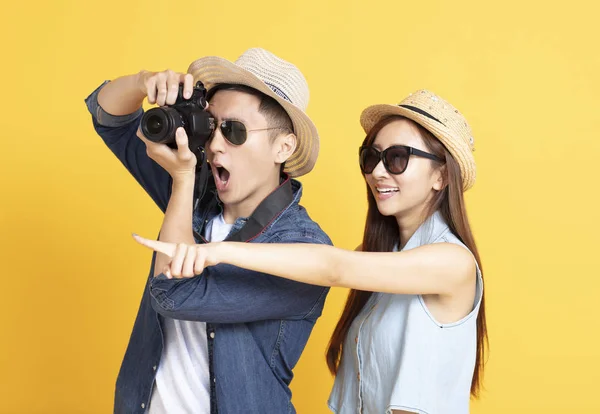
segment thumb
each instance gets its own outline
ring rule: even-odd
[[[159,241],[146,239],[134,233],[133,235],[134,240],[140,244],[160,253],[164,254],[171,258],[174,256],[176,249],[176,244],[172,243],[167,243]]]
[[[177,151],[179,156],[181,160],[188,160],[192,158],[193,154],[189,148],[188,139],[187,135],[183,127],[179,127],[176,131],[176,135]]]

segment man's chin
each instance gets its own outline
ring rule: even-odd
[[[228,189],[222,190],[217,190],[217,193],[221,202],[225,205],[234,205],[239,203],[239,197],[237,197],[234,193],[234,192],[231,187],[226,188]]]

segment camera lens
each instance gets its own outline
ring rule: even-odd
[[[158,108],[153,108],[144,113],[141,122],[141,126],[142,132],[147,139],[156,143],[171,144],[175,143],[175,132],[178,127],[183,126],[183,120],[177,110],[169,107],[162,107]]]
[[[147,127],[150,134],[155,135],[160,134],[164,126],[161,118],[153,115],[147,120]]]

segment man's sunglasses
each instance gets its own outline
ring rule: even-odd
[[[359,162],[361,170],[364,174],[371,174],[381,160],[385,168],[390,174],[398,175],[403,173],[406,169],[411,155],[423,157],[439,162],[444,161],[434,155],[417,149],[412,147],[401,145],[395,145],[388,148],[381,152],[371,146],[361,146],[359,150]]]
[[[224,120],[219,124],[219,128],[222,134],[227,141],[232,144],[237,146],[243,144],[247,140],[247,136],[249,132],[270,130],[280,128],[265,128],[261,129],[247,130],[245,125],[242,122],[234,120]],[[213,132],[209,139],[212,139],[214,135],[214,130]]]

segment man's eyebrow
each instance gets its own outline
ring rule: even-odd
[[[228,117],[224,117],[223,120],[228,121],[236,121],[240,122],[245,123],[246,121],[238,117],[234,116],[230,116]]]
[[[212,113],[209,111],[210,114],[215,118],[217,122],[228,121],[237,121],[242,123],[246,125],[247,121],[243,119],[236,116],[226,116],[221,118],[217,117]]]

